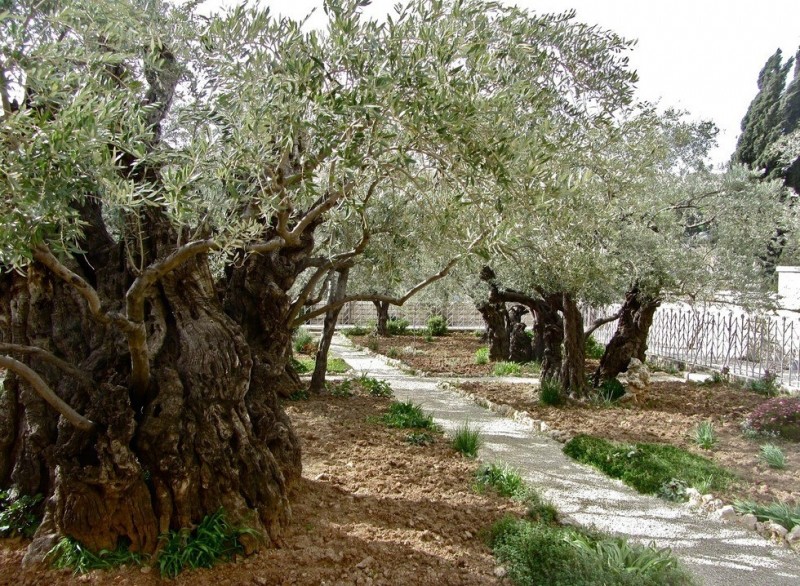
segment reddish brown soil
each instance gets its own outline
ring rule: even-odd
[[[208,570],[187,571],[172,582],[177,585],[299,585],[344,584],[405,585],[427,584],[478,585],[503,583],[493,575],[493,559],[480,533],[516,505],[509,500],[475,493],[471,488],[476,462],[458,457],[441,436],[430,446],[413,446],[404,441],[407,431],[390,429],[367,420],[383,412],[390,400],[365,397],[319,398],[287,404],[287,410],[304,444],[302,481],[292,490],[293,522],[286,532],[283,547]],[[25,543],[0,539],[0,584],[28,585],[105,584],[147,585],[161,583],[155,572],[143,573],[137,567],[107,572],[94,572],[81,576],[49,570],[22,571],[20,563]]]
[[[704,385],[678,382],[653,382],[647,401],[642,405],[630,404],[599,406],[571,401],[564,406],[554,407],[539,405],[537,390],[530,385],[483,382],[471,382],[458,385],[465,391],[528,413],[535,419],[544,421],[552,428],[573,435],[582,433],[623,442],[655,442],[675,445],[707,457],[736,473],[741,480],[725,497],[730,500],[746,498],[766,502],[776,499],[800,503],[800,444],[777,440],[769,440],[781,447],[786,455],[787,467],[776,471],[759,460],[760,447],[767,439],[750,440],[742,435],[740,425],[748,413],[766,398],[727,384]],[[711,420],[720,439],[711,451],[700,449],[692,438],[698,423]]]
[[[481,376],[491,374],[493,366],[491,363],[482,365],[475,364],[475,354],[478,349],[487,345],[472,332],[454,332],[441,337],[435,337],[429,342],[425,342],[425,336],[421,334],[384,337],[364,336],[351,338],[354,343],[391,358],[399,359],[411,368],[420,372],[441,375]]]

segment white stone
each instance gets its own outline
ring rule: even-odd
[[[507,571],[504,567],[500,566],[498,566],[494,568],[494,575],[498,578],[502,578],[506,576],[507,575]]]
[[[800,525],[796,525],[785,537],[786,541],[790,543],[800,542]]]
[[[765,528],[773,535],[783,538],[788,534],[788,530],[781,525],[772,521],[766,523]]]
[[[714,514],[715,517],[722,521],[729,521],[735,519],[737,516],[735,509],[732,505],[725,505],[718,509]]]
[[[548,424],[544,422],[541,422],[540,425],[540,431],[545,432],[549,430],[550,428]]]
[[[362,569],[366,568],[371,565],[374,561],[374,557],[368,556],[358,563],[356,567],[360,569]]]
[[[758,523],[757,517],[751,513],[742,515],[739,519],[739,524],[744,527],[751,530],[756,530]]]

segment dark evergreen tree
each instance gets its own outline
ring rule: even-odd
[[[795,62],[793,78],[783,95],[781,107],[782,112],[783,134],[789,134],[800,127],[800,49],[798,49],[795,58]]]

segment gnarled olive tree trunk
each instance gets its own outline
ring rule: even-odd
[[[252,313],[225,313],[205,256],[199,254],[162,278],[148,293],[146,306],[147,352],[150,362],[150,382],[142,392],[134,392],[130,384],[131,362],[125,337],[112,325],[93,319],[75,288],[38,263],[30,264],[25,275],[6,273],[0,277],[0,339],[8,355],[34,345],[75,367],[78,377],[35,355],[17,357],[34,369],[61,398],[96,425],[86,432],[65,421],[22,380],[9,373],[0,402],[0,486],[46,496],[45,518],[29,550],[28,561],[38,561],[60,536],[73,537],[92,550],[113,549],[125,542],[133,551],[154,552],[161,532],[195,525],[204,517],[223,507],[232,524],[254,528],[275,543],[290,515],[287,487],[300,473],[300,448],[290,424],[277,401],[275,386],[285,369],[285,348],[291,335],[285,322],[271,322],[278,312],[261,315],[261,325],[252,321]],[[96,289],[104,308],[121,310],[125,292],[133,279],[127,267],[123,249],[96,224],[87,228],[87,257],[61,258],[62,263]],[[234,286],[227,290],[228,307],[251,307],[259,292],[271,292],[260,309],[274,310],[269,301],[282,299],[289,276],[261,271],[259,283],[238,296]],[[253,257],[228,273],[228,282],[252,285],[253,266],[273,267],[294,254],[289,250],[281,259]],[[171,240],[156,223],[149,232],[150,253],[163,257]],[[244,544],[249,550],[257,547],[254,540]]]
[[[327,369],[328,355],[333,335],[335,331],[337,320],[342,307],[334,304],[345,297],[349,275],[349,266],[338,271],[335,285],[331,285],[328,303],[334,307],[326,312],[323,324],[323,329],[315,358],[315,367],[309,387],[309,391],[313,393],[321,393],[325,385],[325,377]]]
[[[583,318],[580,310],[574,298],[568,293],[561,293],[561,311],[563,316],[564,348],[564,354],[558,379],[562,386],[565,393],[581,397],[587,395],[588,387],[585,374],[585,342]]]
[[[599,365],[593,376],[593,385],[598,386],[604,381],[614,378],[619,374],[626,371],[631,359],[636,358],[644,362],[646,358],[647,339],[656,309],[660,306],[661,301],[657,296],[644,294],[635,286],[627,292],[623,306],[621,310],[616,331],[606,348]]]
[[[376,309],[377,319],[375,331],[376,335],[385,337],[390,335],[388,328],[389,316],[389,303],[385,301],[372,301]]]

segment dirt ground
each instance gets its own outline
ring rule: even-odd
[[[466,376],[479,376],[491,374],[493,367],[491,363],[480,365],[475,364],[475,354],[478,349],[487,345],[473,332],[451,332],[445,336],[432,338],[430,342],[425,341],[425,336],[419,333],[415,334],[388,337],[360,336],[351,338],[354,343],[392,358],[398,359],[416,371],[441,376],[457,375]]]
[[[480,534],[507,511],[523,512],[512,502],[489,494],[479,495],[471,488],[476,462],[456,455],[443,435],[429,446],[412,446],[404,440],[409,431],[391,429],[367,420],[386,410],[390,400],[359,396],[348,398],[321,398],[287,403],[287,410],[303,442],[304,477],[292,492],[293,521],[285,536],[283,548],[263,552],[231,564],[221,564],[212,569],[184,572],[173,583],[177,585],[332,585],[336,584],[413,585],[483,585],[504,583],[494,576],[494,561]],[[70,572],[43,571],[21,572],[20,563],[25,543],[0,539],[0,584],[22,586],[32,584],[54,586],[73,584],[147,585],[161,583],[154,572],[144,573],[137,567],[73,577]]]
[[[552,428],[573,435],[584,433],[618,441],[660,442],[682,447],[709,458],[735,472],[741,480],[723,497],[730,501],[747,498],[767,503],[775,499],[800,504],[800,444],[777,440],[772,441],[784,450],[788,465],[782,470],[772,469],[759,459],[760,448],[767,439],[747,439],[742,435],[740,425],[747,415],[766,398],[731,384],[701,384],[677,382],[657,382],[653,384],[647,402],[641,405],[628,404],[599,407],[573,401],[561,407],[540,406],[536,388],[531,385],[475,381],[458,385],[465,391],[529,413],[532,418],[544,421]],[[422,336],[395,336],[387,338],[362,337],[353,340],[386,355],[390,349],[414,348],[415,352],[405,352],[396,357],[416,370],[433,374],[453,376],[476,376],[491,373],[492,365],[476,365],[474,361],[475,351],[484,345],[472,332],[456,332],[427,343]],[[711,420],[720,439],[712,450],[701,450],[693,440],[693,434],[699,422]],[[596,361],[587,361],[587,373],[596,366]]]

